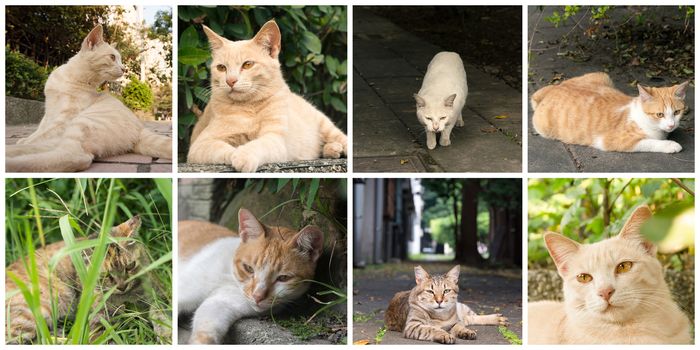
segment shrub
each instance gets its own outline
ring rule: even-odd
[[[36,100],[44,100],[43,88],[48,76],[47,70],[40,66],[31,59],[20,53],[6,48],[6,95],[11,96]]]
[[[138,110],[149,111],[153,103],[154,99],[153,94],[148,84],[140,81],[133,76],[122,92],[122,98],[125,105],[131,109]]]

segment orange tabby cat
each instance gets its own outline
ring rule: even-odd
[[[631,152],[654,152],[673,153],[680,152],[682,148],[676,141],[666,140],[669,133],[676,129],[685,109],[684,101],[688,82],[668,87],[655,88],[638,85],[639,97],[629,97],[615,88],[607,73],[597,72],[570,79],[558,85],[547,86],[532,94],[531,103],[534,111],[533,124],[536,131],[543,137],[556,139],[566,143],[590,146],[606,151]]]
[[[207,27],[203,26],[210,43],[212,51],[211,78],[211,97],[208,105],[194,128],[188,155],[188,163],[201,163],[230,164],[238,171],[253,172],[264,163],[324,158],[338,158],[347,152],[347,136],[332,123],[330,119],[301,97],[291,92],[283,78],[278,58],[281,48],[281,33],[275,21],[268,21],[252,39],[233,42],[223,38]]]

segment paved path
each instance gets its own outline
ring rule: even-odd
[[[396,292],[409,290],[415,286],[415,282],[413,270],[414,264],[390,264],[382,266],[371,266],[365,269],[355,269],[353,275],[353,333],[353,341],[367,340],[374,344],[377,331],[384,326],[384,313],[391,299]],[[459,301],[465,303],[476,312],[482,314],[501,313],[509,319],[509,329],[522,339],[522,284],[520,271],[515,271],[500,275],[490,274],[486,271],[463,268],[460,277],[460,288]],[[472,326],[477,332],[477,340],[458,340],[458,344],[510,344],[499,332],[497,326]],[[428,342],[405,339],[400,332],[387,331],[380,344],[431,344]],[[423,263],[429,273],[443,273],[449,270],[454,264]]]
[[[323,159],[278,163],[270,163],[261,165],[256,172],[259,173],[347,173],[347,159],[341,158],[339,159]],[[178,165],[178,172],[183,173],[236,173],[237,171],[231,166],[223,164],[204,164],[182,163]]]
[[[122,155],[97,159],[92,163],[91,167],[84,171],[98,173],[102,172],[127,173],[145,173],[149,172],[168,173],[172,173],[172,160],[168,159],[160,159],[132,153]],[[38,124],[27,124],[23,125],[6,125],[6,145],[16,144],[17,140],[29,136],[38,126]],[[146,127],[159,134],[172,136],[172,128],[170,122],[146,122]]]
[[[689,86],[686,96],[686,101],[691,111],[683,117],[680,127],[668,138],[681,144],[683,148],[682,152],[675,154],[649,153],[629,153],[607,152],[584,146],[566,145],[558,141],[545,139],[536,134],[532,126],[532,110],[528,109],[528,126],[529,130],[528,145],[528,168],[530,172],[694,172],[694,86]],[[643,84],[656,86],[669,85],[680,82],[670,77],[660,77],[659,81],[651,82],[646,76],[647,70],[641,66],[620,66],[615,63],[615,59],[605,51],[612,49],[601,44],[597,52],[584,52],[584,59],[579,56],[581,52],[572,45],[565,47],[561,46],[560,38],[568,33],[579,33],[580,29],[572,30],[578,17],[557,27],[543,18],[552,14],[553,7],[545,7],[543,13],[535,6],[529,6],[529,17],[530,58],[528,91],[529,95],[558,78],[565,79],[596,71],[603,71],[605,66],[610,69],[609,74],[619,89],[628,94],[634,96],[638,94],[636,86],[629,83],[636,80]],[[614,13],[615,16],[625,16],[624,9]],[[573,59],[567,58],[573,55],[579,58]]]
[[[425,144],[424,128],[419,124],[415,114],[415,102],[412,95],[418,91],[428,63],[437,52],[449,50],[429,43],[407,32],[385,19],[361,7],[354,7],[354,67],[353,71],[354,171],[362,172],[521,172],[521,138],[522,122],[521,93],[501,81],[466,63],[469,91],[466,106],[463,112],[465,127],[454,129],[452,133],[452,145],[448,147],[437,146],[434,150],[428,150]]]

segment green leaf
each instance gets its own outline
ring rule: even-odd
[[[227,36],[236,38],[241,39],[246,38],[248,32],[247,27],[245,23],[235,23],[233,24],[226,24],[226,26],[225,31]]]
[[[186,106],[189,110],[193,105],[193,97],[191,88],[187,85],[185,87]]]
[[[347,112],[347,109],[345,103],[339,98],[334,96],[334,97],[331,98],[331,106],[336,110],[343,113]]]
[[[314,53],[321,53],[322,45],[320,39],[313,33],[309,31],[305,31],[302,35],[302,43],[305,48]]]
[[[313,180],[312,178],[306,201],[306,207],[310,209],[316,197],[320,184],[320,179],[318,178],[314,178]]]
[[[179,48],[180,50],[184,48],[195,48],[199,46],[199,36],[195,26],[191,25],[185,29],[182,33],[180,37]]]
[[[203,49],[192,47],[180,47],[178,50],[178,60],[180,64],[183,64],[195,66],[206,62],[210,57],[209,51]]]

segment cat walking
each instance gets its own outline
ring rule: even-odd
[[[210,42],[212,53],[211,76],[211,99],[196,124],[192,134],[188,158],[189,163],[228,164],[242,172],[255,172],[259,166],[267,163],[324,158],[338,158],[347,153],[347,137],[329,118],[300,96],[292,93],[283,78],[278,57],[281,50],[281,33],[273,19],[265,23],[252,40],[229,41],[203,25],[203,29]]]
[[[114,81],[124,74],[125,68],[122,64],[119,52],[113,47],[104,41],[102,25],[98,25],[84,39],[80,51],[65,64],[59,67],[50,74],[44,89],[46,100],[45,113],[36,131],[26,138],[19,140],[16,145],[6,145],[6,171],[11,172],[72,172],[86,170],[95,158],[122,154],[133,152],[151,157],[172,159],[172,139],[155,133],[145,128],[143,123],[119,100],[106,92],[98,93],[97,88],[106,81]]]
[[[552,85],[544,87],[533,94],[531,100],[533,111],[533,125],[538,134],[546,138],[556,139],[565,143],[590,146],[605,151],[630,152],[652,152],[675,153],[682,151],[682,146],[675,141],[667,140],[668,134],[676,129],[685,110],[685,99],[688,82],[668,87],[655,88],[638,85],[639,96],[635,97],[628,96],[616,89],[611,79],[605,72],[595,72],[567,80],[558,85]]]
[[[420,90],[414,97],[416,104],[417,116],[420,123],[425,127],[427,148],[432,149],[436,148],[436,134],[441,133],[439,142],[442,147],[451,145],[450,137],[452,129],[456,126],[460,127],[464,126],[462,111],[466,102],[468,91],[466,71],[459,55],[453,52],[438,52],[430,62]]]
[[[634,211],[617,236],[594,244],[581,244],[556,233],[547,233],[544,237],[546,246],[563,281],[564,301],[541,301],[528,303],[529,344],[688,344],[692,343],[691,324],[688,318],[674,301],[664,278],[663,267],[656,257],[656,246],[640,235],[640,227],[652,215],[648,206],[641,206]]]
[[[420,266],[415,267],[416,286],[412,290],[396,293],[390,302],[385,314],[385,324],[388,330],[403,332],[404,337],[411,339],[432,341],[447,344],[454,344],[457,338],[475,340],[477,332],[467,327],[471,325],[503,325],[507,324],[507,319],[500,314],[478,315],[465,304],[458,302],[459,288],[458,284],[460,267],[457,265],[444,275],[431,275]]]
[[[179,223],[179,247],[178,310],[180,314],[194,314],[192,322],[192,333],[188,343],[195,344],[220,344],[232,324],[241,318],[260,315],[273,308],[295,300],[306,292],[315,274],[316,264],[323,250],[323,234],[317,226],[307,226],[298,231],[289,228],[264,226],[249,210],[241,208],[238,213],[239,223],[238,233],[220,226],[205,222],[183,221]]]

